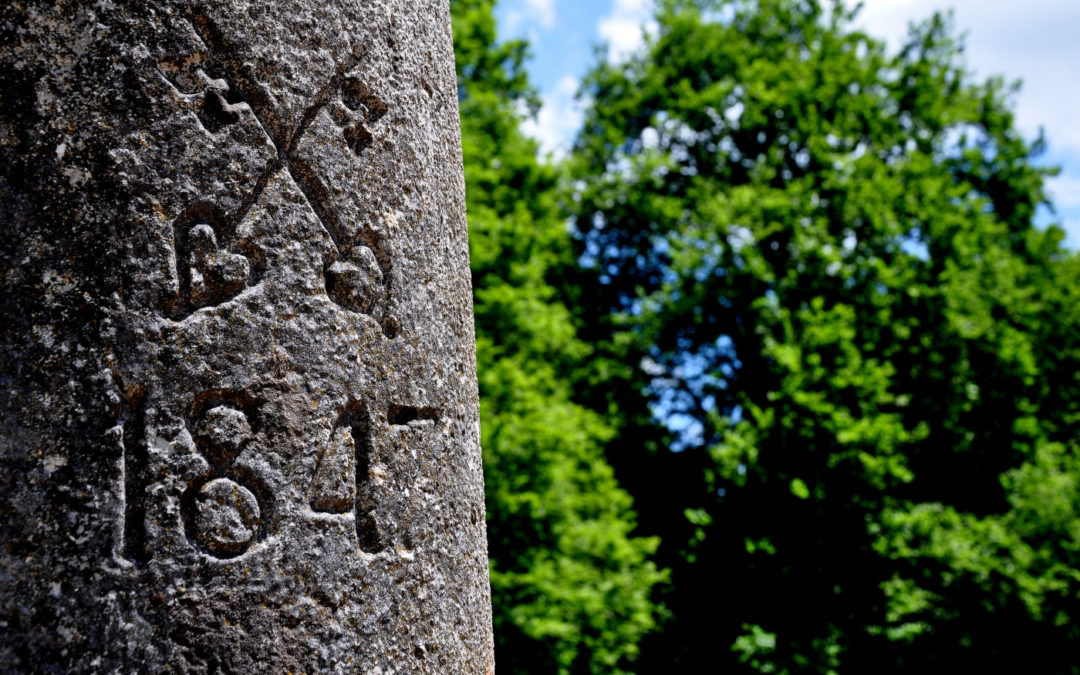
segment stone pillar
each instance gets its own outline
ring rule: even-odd
[[[0,220],[0,671],[485,673],[493,667],[468,248],[450,19],[445,0],[155,0],[151,2],[9,0],[0,11]]]

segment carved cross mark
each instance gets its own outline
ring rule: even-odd
[[[226,220],[233,230],[262,194],[275,172],[287,170],[335,245],[336,252],[324,264],[324,277],[328,297],[347,310],[371,315],[379,321],[386,337],[395,338],[399,326],[388,312],[390,256],[380,235],[372,230],[358,234],[363,242],[354,240],[342,222],[314,169],[296,150],[312,121],[324,107],[341,131],[344,143],[357,156],[374,143],[373,127],[388,112],[389,106],[349,71],[357,65],[365,50],[357,47],[296,119],[264,93],[250,68],[234,66],[245,61],[242,48],[228,39],[205,14],[196,14],[189,20],[207,52],[163,61],[158,65],[163,75],[181,91],[190,94],[203,93],[197,113],[203,126],[212,134],[239,120],[239,111],[249,108],[265,133],[277,148],[278,156],[270,162],[241,207]],[[177,303],[189,312],[228,297],[230,292],[210,289],[208,294]],[[221,280],[224,287],[236,288],[237,262],[229,262],[231,273]],[[216,257],[203,264],[216,269]],[[198,291],[190,280],[200,278],[189,274],[189,288]],[[224,77],[213,78],[208,72],[224,73]],[[198,65],[193,75],[187,73]]]

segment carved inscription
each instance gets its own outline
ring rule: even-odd
[[[240,554],[249,548],[256,536],[260,517],[260,511],[256,497],[245,487],[228,478],[216,478],[204,484],[195,495],[193,510],[193,537],[205,550],[218,557],[227,557]]]
[[[238,461],[256,436],[257,406],[255,400],[242,393],[217,393],[198,404],[188,426],[196,448],[210,467],[189,481],[180,501],[184,531],[192,545],[205,554],[222,560],[240,556],[265,537],[275,497],[253,471]],[[337,418],[328,441],[319,453],[310,482],[309,505],[312,511],[337,515],[354,514],[357,547],[370,555],[385,550],[389,544],[382,499],[388,478],[386,459],[376,456],[372,439],[373,421],[364,402],[352,400]],[[125,440],[125,488],[124,557],[133,562],[146,563],[152,558],[147,541],[146,527],[148,487],[152,481],[146,439],[146,419],[141,392],[130,403],[129,424],[131,432]],[[390,427],[431,423],[441,416],[436,408],[394,405],[385,414]]]
[[[294,182],[335,246],[322,265],[326,296],[343,309],[375,317],[388,339],[397,336],[399,322],[390,315],[390,253],[381,234],[371,229],[346,228],[314,168],[297,149],[315,118],[325,111],[340,133],[343,143],[359,162],[373,146],[389,106],[356,73],[365,49],[357,49],[328,75],[325,84],[300,113],[291,114],[264,91],[242,49],[221,33],[208,17],[199,13],[190,18],[196,52],[159,61],[159,72],[180,94],[207,133],[218,137],[246,116],[252,116],[277,151],[239,206],[228,213],[204,200],[189,205],[172,223],[175,272],[159,306],[164,315],[178,322],[201,308],[219,306],[259,283],[265,271],[263,253],[250,241],[236,236],[239,225],[277,175],[284,174]],[[148,419],[145,392],[132,394],[123,418],[125,514],[122,551],[125,558],[136,563],[147,563],[160,535],[148,536],[148,498],[164,493],[155,487],[169,473],[156,464],[177,447],[194,448],[200,457],[195,468],[174,483],[180,506],[178,525],[192,548],[212,558],[229,559],[243,555],[265,538],[284,513],[253,459],[260,443],[260,413],[256,399],[247,392],[205,391],[181,417],[191,440],[181,433],[164,454],[151,430],[157,425]],[[329,438],[318,453],[308,489],[299,496],[315,513],[353,517],[358,549],[371,554],[386,550],[397,536],[388,495],[390,458],[379,456],[372,435],[394,427],[437,421],[440,412],[436,408],[396,405],[373,412],[365,401],[350,400],[334,421]]]
[[[340,105],[330,105],[331,115],[337,125],[343,129],[343,135],[351,150],[358,155],[373,143],[374,137],[371,127],[387,113],[388,107],[380,98],[369,91],[365,84],[355,77],[344,77],[341,83]]]
[[[371,421],[362,402],[351,401],[335,423],[328,443],[320,453],[312,481],[310,505],[314,511],[341,514],[352,511],[354,515],[358,547],[366,553],[376,553],[388,546],[378,494],[387,479],[387,471],[381,458],[374,456],[371,442]],[[391,406],[386,417],[391,426],[405,425],[418,420],[438,420],[437,409],[427,407]]]
[[[358,485],[363,482],[368,467],[370,422],[363,404],[353,400],[339,417],[334,426],[328,443],[320,454],[312,483],[311,508],[316,511],[335,513],[346,513],[353,510],[357,501]]]
[[[357,312],[369,313],[382,301],[385,291],[382,272],[372,252],[368,247],[360,245],[354,247],[349,260],[335,260],[327,266],[324,273],[326,281],[328,294],[337,304]]]
[[[166,296],[163,305],[166,314],[175,319],[181,318],[200,308],[220,304],[236,296],[246,288],[255,284],[261,275],[261,256],[247,242],[239,242],[230,250],[225,244],[230,238],[230,220],[213,205],[197,202],[187,209],[173,225],[173,235],[177,273],[177,283],[172,293]],[[241,247],[246,249],[247,256],[240,252]]]
[[[253,438],[252,420],[255,416],[254,402],[240,395],[218,397],[212,405],[204,404],[199,407],[194,422],[193,437],[197,448],[210,464],[210,470],[191,482],[182,499],[185,529],[190,539],[204,552],[219,558],[235,557],[247,551],[260,537],[263,531],[263,507],[257,494],[262,483],[235,461]]]
[[[376,553],[385,547],[379,527],[376,499],[372,487],[373,471],[377,473],[378,469],[372,464],[370,436],[371,422],[362,403],[351,401],[334,426],[329,442],[319,459],[314,477],[311,504],[312,510],[335,513],[354,512],[358,547],[365,552]]]
[[[266,94],[248,67],[235,67],[244,61],[240,49],[222,34],[207,15],[195,14],[190,23],[204,48],[198,53],[161,60],[158,71],[180,92],[198,100],[196,113],[202,126],[212,134],[238,121],[242,112],[249,110],[279,153],[270,162],[237,212],[222,217],[218,227],[211,223],[192,223],[179,218],[173,229],[179,278],[177,296],[166,301],[166,311],[174,318],[181,318],[198,308],[222,303],[258,279],[250,276],[242,281],[241,263],[230,256],[238,252],[218,254],[225,231],[233,231],[279,171],[288,172],[334,244],[335,252],[325,261],[323,273],[328,298],[349,311],[371,315],[379,321],[387,338],[398,335],[398,323],[389,313],[390,256],[381,235],[371,230],[353,232],[345,226],[314,169],[296,150],[316,115],[325,108],[341,132],[344,144],[359,157],[375,140],[374,128],[390,107],[351,71],[359,64],[365,49],[357,48],[338,68],[317,95],[295,120]],[[195,238],[209,253],[192,263],[191,238]],[[207,227],[193,231],[191,225]]]
[[[204,129],[213,134],[218,134],[226,127],[240,121],[240,115],[246,107],[241,104],[239,92],[224,79],[210,74],[212,67],[199,53],[182,57],[165,59],[158,63],[159,72],[181,93],[193,100],[193,109]]]

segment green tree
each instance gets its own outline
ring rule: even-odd
[[[506,672],[621,672],[635,658],[639,639],[654,626],[656,610],[651,601],[652,587],[664,577],[649,558],[659,541],[632,536],[636,521],[629,495],[619,487],[603,452],[614,431],[605,417],[574,402],[575,381],[589,372],[590,347],[577,336],[575,323],[558,290],[560,274],[575,266],[571,242],[556,203],[559,169],[537,161],[538,144],[521,133],[522,110],[535,109],[536,99],[521,68],[527,46],[520,41],[497,44],[492,0],[457,0],[452,4],[470,231],[493,601],[498,668]]]
[[[621,63],[599,62],[584,86],[591,104],[575,152],[575,230],[584,279],[576,311],[605,359],[634,365],[615,372],[625,385],[593,387],[587,404],[601,411],[618,402],[621,453],[612,457],[620,480],[634,495],[644,530],[665,535],[658,560],[672,567],[671,622],[643,648],[643,669],[694,672],[913,672],[918,668],[1078,672],[1072,646],[1080,636],[1080,311],[1077,257],[1061,249],[1062,230],[1032,227],[1047,171],[1032,163],[1043,143],[1026,143],[1017,131],[1008,100],[1013,89],[999,79],[977,80],[962,66],[961,46],[946,17],[936,15],[913,30],[897,54],[852,26],[857,10],[815,0],[668,0],[658,9],[656,30],[640,53]],[[641,432],[650,414],[659,430]]]

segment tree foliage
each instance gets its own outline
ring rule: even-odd
[[[674,619],[644,648],[643,670],[701,672],[913,672],[919,668],[986,668],[1078,673],[1070,646],[1080,637],[1080,311],[1077,257],[1061,248],[1062,230],[1032,226],[1048,172],[1032,162],[1042,145],[1023,140],[1008,104],[1012,88],[998,79],[978,80],[964,69],[961,44],[941,14],[913,28],[897,54],[853,26],[856,10],[815,0],[668,0],[659,7],[656,30],[640,53],[621,63],[599,62],[584,86],[590,105],[575,153],[575,233],[581,273],[574,309],[601,363],[623,363],[588,384],[588,407],[619,412],[617,474],[634,495],[644,529],[664,535],[659,560],[674,571],[667,601]]]
[[[456,0],[452,3],[471,245],[493,603],[498,667],[501,672],[620,672],[636,656],[638,640],[656,623],[650,591],[663,576],[649,559],[658,540],[632,536],[635,520],[629,495],[619,487],[603,452],[614,431],[606,417],[574,401],[575,380],[588,368],[591,348],[577,336],[575,323],[553,281],[575,264],[571,243],[556,201],[559,169],[537,162],[537,144],[519,130],[523,112],[536,105],[522,68],[527,46],[521,41],[497,43],[491,0]]]

